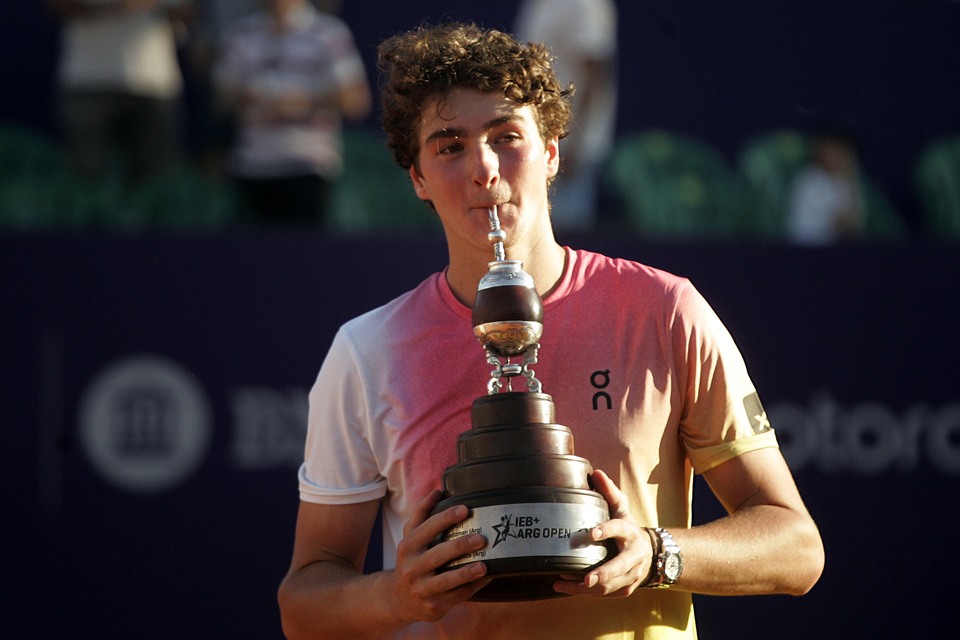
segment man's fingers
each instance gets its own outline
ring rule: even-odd
[[[458,558],[468,555],[483,548],[486,544],[485,538],[479,534],[472,534],[443,542],[431,548],[424,553],[424,561],[431,566],[439,568]],[[480,577],[481,574],[473,577]]]
[[[417,502],[404,528],[404,536],[408,535],[425,521],[427,520],[431,512],[442,497],[442,492],[439,490],[433,490],[426,496]]]
[[[446,571],[438,572],[435,577],[430,579],[430,587],[433,592],[440,593],[450,591],[464,587],[486,576],[487,568],[485,564],[481,562],[473,562]],[[490,581],[489,577],[485,582],[486,583]]]
[[[461,566],[451,571],[437,571],[458,557],[467,556],[483,548],[487,543],[484,537],[478,534],[463,535],[437,543],[440,535],[469,516],[469,509],[463,505],[456,505],[429,516],[437,501],[433,493],[421,501],[405,528],[405,535],[398,545],[398,569],[402,570],[407,579],[415,581],[420,577],[426,577],[436,572],[436,576],[451,573],[438,581],[440,586],[430,587],[431,591],[443,591],[446,584],[451,583],[456,586],[483,576],[485,572],[485,567],[461,571]]]
[[[590,476],[590,481],[596,491],[601,494],[612,510],[610,518],[623,518],[630,515],[627,497],[606,474],[601,470],[595,469]]]
[[[456,505],[435,514],[430,515],[442,496],[441,491],[433,491],[419,502],[404,528],[404,537],[416,536],[423,544],[427,544],[447,529],[467,518],[470,510],[464,505]]]

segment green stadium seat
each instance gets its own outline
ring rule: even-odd
[[[741,237],[752,233],[754,202],[753,194],[746,183],[718,152],[704,142],[688,135],[661,130],[649,130],[621,139],[614,148],[604,172],[603,178],[606,189],[622,203],[626,217],[631,226],[645,236],[665,238],[728,238]]]
[[[344,172],[334,184],[329,202],[328,229],[346,235],[357,235],[413,231],[437,232],[441,228],[437,217],[415,193],[407,173],[396,164],[382,137],[368,128],[352,127],[344,130]]]
[[[797,173],[808,162],[810,141],[806,135],[790,129],[782,129],[754,137],[745,144],[740,153],[738,161],[738,170],[756,194],[756,208],[755,229],[758,236],[780,238],[785,234],[791,185]]]
[[[922,209],[924,232],[935,237],[955,239],[960,238],[960,135],[948,135],[939,138],[929,143],[921,152],[915,166],[914,181]]]
[[[68,160],[66,152],[52,136],[35,128],[11,123],[0,123],[0,180],[12,176],[29,175],[44,176],[67,169]]]
[[[175,169],[129,187],[123,206],[112,224],[117,230],[136,231],[145,229],[202,232],[219,230],[231,226],[242,217],[243,211],[239,197],[228,182],[215,180],[207,176],[192,164],[186,163]]]

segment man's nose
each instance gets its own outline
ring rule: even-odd
[[[486,145],[478,145],[474,158],[473,175],[473,181],[479,187],[485,189],[490,188],[496,185],[499,179],[499,157],[495,151]]]

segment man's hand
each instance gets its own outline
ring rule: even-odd
[[[419,502],[404,529],[404,537],[398,545],[397,566],[391,573],[392,591],[396,608],[409,621],[437,621],[453,607],[465,601],[491,581],[486,576],[486,565],[481,562],[470,563],[444,572],[436,571],[453,559],[483,548],[487,541],[479,534],[467,535],[429,547],[431,543],[444,531],[467,517],[470,509],[463,505],[457,505],[434,515],[429,515],[441,498],[441,492],[434,491]]]
[[[557,592],[573,595],[588,595],[625,597],[630,595],[645,582],[650,572],[654,549],[651,537],[635,520],[630,513],[626,496],[603,471],[596,470],[590,475],[591,484],[609,505],[611,519],[594,527],[589,533],[593,541],[615,540],[619,551],[617,555],[584,576],[583,580],[561,580],[554,583],[554,588]]]

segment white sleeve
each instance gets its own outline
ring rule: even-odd
[[[382,498],[386,492],[386,479],[382,476],[369,436],[371,427],[363,380],[346,333],[342,328],[336,336],[309,396],[308,430],[305,451],[305,460],[298,473],[301,501],[329,504],[351,504]]]

